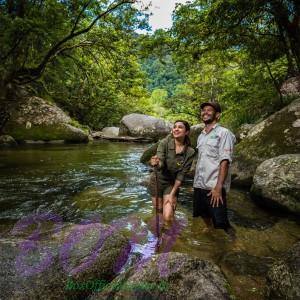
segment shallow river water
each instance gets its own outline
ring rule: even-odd
[[[278,257],[300,238],[300,224],[296,218],[262,209],[253,202],[247,192],[234,189],[229,192],[228,203],[230,220],[237,232],[237,241],[233,242],[220,230],[203,234],[204,223],[198,218],[192,219],[192,189],[190,184],[182,189],[178,203],[175,222],[167,227],[157,226],[155,217],[145,183],[149,174],[149,169],[138,161],[147,146],[138,144],[114,143],[100,142],[87,145],[26,145],[13,150],[0,150],[0,236],[8,238],[15,223],[25,217],[46,212],[61,216],[64,222],[79,223],[89,220],[111,224],[121,222],[125,228],[128,236],[133,241],[132,258],[136,255],[150,256],[158,252],[173,251],[186,253],[214,261],[222,270],[228,280],[237,299],[263,299],[266,286],[265,276],[269,266]],[[177,229],[176,240],[170,242],[170,233],[173,228]],[[160,247],[157,243],[157,233],[160,238]]]

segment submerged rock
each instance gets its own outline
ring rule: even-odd
[[[292,212],[300,214],[300,154],[287,154],[272,158],[267,160],[260,164],[257,169],[253,179],[253,184],[251,190],[253,196],[260,198],[260,202],[270,206],[276,206]]]
[[[253,176],[258,165],[264,161],[270,158],[284,154],[289,154],[300,153],[300,99],[297,99],[290,104],[261,122],[255,125],[248,133],[247,137],[242,140],[236,147],[232,167],[232,184],[235,185],[251,187]]]
[[[269,257],[261,257],[250,255],[246,253],[242,252],[229,252],[222,258],[221,263],[223,265],[233,273],[233,274],[238,275],[266,276],[267,272],[268,272],[270,267],[274,261],[274,259]]]
[[[164,137],[170,133],[172,126],[170,123],[162,119],[161,119],[146,115],[133,113],[128,115],[124,116],[121,121],[119,135],[122,136],[127,136],[140,137],[149,138],[156,141],[160,138]]]
[[[204,260],[184,254],[173,252],[156,255],[138,270],[130,269],[126,272],[120,275],[106,287],[103,291],[96,294],[89,298],[90,300],[105,299],[163,299],[167,300],[182,299],[199,299],[214,300],[230,299],[230,295],[227,290],[228,284],[218,267],[210,261]]]
[[[9,146],[7,147],[12,146],[16,146],[17,144],[17,143],[14,138],[9,135],[1,135],[0,138],[0,147],[3,146]]]
[[[300,242],[298,242],[284,255],[282,259],[275,262],[268,273],[267,278],[268,285],[267,283],[268,290],[267,295],[268,299],[277,300],[281,299],[292,300],[296,300],[300,299]]]
[[[35,97],[30,97],[20,103],[16,109],[11,112],[11,117],[4,127],[3,132],[12,136],[18,141],[33,140],[31,141],[43,140],[41,141],[63,140],[67,142],[89,142],[88,134],[83,130],[72,125],[73,124],[72,119],[68,116],[58,107],[52,104],[49,104],[41,98]]]
[[[42,235],[41,239],[23,239],[0,240],[1,257],[0,262],[0,282],[1,296],[4,299],[12,299],[16,300],[20,299],[81,299],[92,293],[92,290],[83,287],[80,283],[87,284],[90,280],[100,279],[110,281],[115,277],[121,266],[127,260],[128,244],[127,239],[113,230],[110,226],[97,223],[92,223],[85,225],[75,225],[63,227],[59,233]]]

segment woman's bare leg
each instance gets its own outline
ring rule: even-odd
[[[173,221],[174,217],[175,210],[174,207],[168,199],[169,197],[169,195],[164,195],[163,198],[163,215],[164,221],[168,222]]]

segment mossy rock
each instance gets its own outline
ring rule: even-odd
[[[255,125],[249,132],[246,138],[244,139],[236,146],[232,171],[233,185],[251,186],[253,176],[258,165],[264,161],[270,158],[284,154],[289,154],[300,153],[300,99],[297,99],[290,104],[261,122]]]
[[[300,242],[297,242],[287,253],[283,255],[282,259],[276,261],[270,269],[267,276],[267,288],[268,286],[267,295],[267,299],[277,300],[281,299],[292,300],[296,300],[300,299]]]
[[[88,142],[88,134],[82,129],[77,127],[79,123],[76,122],[77,126],[73,126],[74,121],[59,108],[55,105],[51,105],[42,99],[37,97],[31,97],[23,100],[11,113],[10,119],[5,126],[3,132],[12,136],[18,141],[22,141],[31,140],[35,141],[40,140],[44,141],[63,140],[67,142]]]
[[[254,197],[259,198],[261,204],[265,204],[266,206],[283,209],[300,215],[300,154],[285,154],[265,161],[257,167],[254,177],[251,192]]]
[[[61,299],[68,299],[73,300],[84,299],[93,292],[91,290],[78,285],[77,283],[86,283],[96,279],[101,279],[109,282],[116,276],[121,264],[125,262],[127,257],[125,251],[130,246],[128,240],[122,235],[108,225],[96,223],[81,225],[64,225],[59,232],[43,230],[39,226],[39,232],[41,232],[41,237],[38,241],[32,240],[28,240],[20,234],[17,238],[13,237],[4,239],[0,239],[1,254],[0,265],[1,268],[0,275],[1,299],[9,299],[20,300],[29,299],[33,300],[44,299],[54,300]]]
[[[186,299],[229,300],[231,296],[228,290],[229,285],[219,268],[213,263],[207,260],[203,260],[186,254],[170,252],[153,256],[139,268],[136,266],[115,278],[103,291],[95,293],[89,300],[120,299],[162,299],[166,300],[177,299]]]
[[[13,137],[12,137],[8,135],[1,135],[0,138],[0,147],[13,147],[17,145],[17,144]]]

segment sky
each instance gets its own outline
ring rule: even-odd
[[[171,16],[174,9],[176,3],[184,3],[188,1],[186,0],[140,0],[142,1],[144,5],[148,5],[151,1],[152,4],[150,8],[150,13],[151,11],[153,15],[149,18],[150,27],[151,25],[154,32],[157,29],[166,29],[171,27],[172,23]]]

